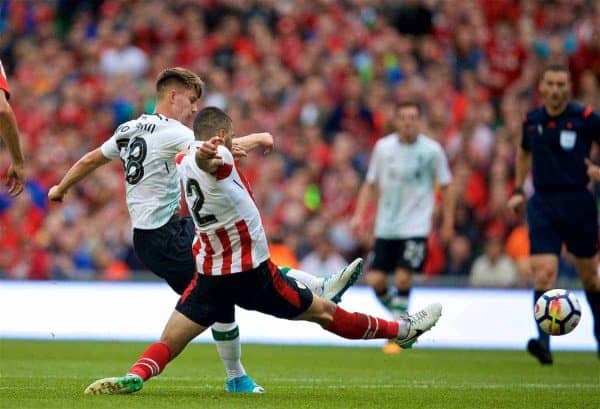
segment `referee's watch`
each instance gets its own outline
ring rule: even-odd
[[[515,187],[513,190],[513,195],[519,194],[520,195],[524,195],[524,191],[522,187]]]

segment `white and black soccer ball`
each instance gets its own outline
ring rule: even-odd
[[[545,332],[551,335],[564,335],[570,333],[579,323],[581,316],[581,309],[579,301],[573,293],[567,290],[561,289],[554,289],[545,292],[536,302],[534,312],[536,321],[539,327]]]

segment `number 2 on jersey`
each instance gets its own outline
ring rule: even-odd
[[[200,215],[200,211],[204,203],[205,199],[199,184],[196,180],[192,179],[188,179],[186,183],[186,195],[189,197],[195,197],[195,199],[190,210],[195,221],[197,226],[201,227],[209,225],[217,221],[216,217],[212,214],[203,216]]]
[[[192,214],[198,225],[200,225],[200,210],[204,203],[204,196],[197,181],[193,179],[188,179],[186,185],[186,193],[188,197],[195,196],[195,200],[194,201],[191,210],[190,208]]]

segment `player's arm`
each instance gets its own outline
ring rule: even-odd
[[[526,179],[532,167],[531,143],[529,130],[533,125],[531,126],[527,117],[522,126],[522,137],[521,142],[517,150],[516,160],[515,179],[513,194],[509,199],[507,205],[515,213],[521,209],[525,202],[525,195],[523,190]]]
[[[7,99],[7,96],[3,90],[0,90],[0,134],[6,145],[12,160],[12,162],[8,170],[8,175],[7,185],[9,188],[9,194],[15,196],[22,192],[24,184],[24,160],[19,141],[19,133],[14,113]]]
[[[448,243],[454,234],[454,218],[456,206],[456,194],[452,183],[450,183],[441,187],[442,203],[442,224],[441,237],[444,243]]]
[[[48,193],[49,200],[54,201],[62,201],[64,197],[71,187],[83,179],[100,166],[102,166],[111,161],[111,159],[105,157],[100,148],[94,150],[89,152],[76,162],[67,172],[58,185],[53,186]]]
[[[350,223],[351,229],[358,233],[363,222],[364,214],[368,206],[371,201],[377,201],[379,197],[379,188],[377,183],[378,177],[381,173],[381,169],[380,169],[382,161],[380,157],[381,146],[378,142],[374,148],[365,179],[359,191],[357,199],[355,211]]]
[[[274,145],[274,140],[272,135],[267,132],[255,133],[232,139],[232,153],[235,159],[246,156],[247,153],[257,148],[263,148],[265,154],[270,153]]]
[[[354,230],[358,230],[362,224],[364,214],[370,202],[378,200],[379,192],[378,186],[375,181],[366,180],[362,185],[359,191],[357,199],[356,208],[353,216],[351,220],[351,226]]]
[[[585,163],[587,168],[587,174],[590,179],[595,182],[600,182],[600,167],[596,164],[599,155],[600,147],[600,114],[593,112],[589,112],[590,108],[588,107],[584,112],[584,118],[589,129],[590,139],[596,143],[592,145],[592,149],[590,157],[585,159]]]
[[[456,205],[456,196],[454,186],[453,188],[451,173],[447,158],[441,145],[438,145],[434,158],[435,162],[434,168],[435,180],[440,187],[442,198],[442,216],[441,239],[444,244],[447,244],[452,238],[454,234],[454,216]]]
[[[515,186],[511,197],[508,202],[508,205],[511,210],[515,212],[521,208],[525,201],[525,195],[523,189],[525,181],[531,169],[532,163],[532,159],[531,152],[520,147],[517,150],[515,178]]]
[[[585,161],[587,168],[587,173],[589,177],[592,181],[599,182],[600,182],[600,166],[596,165],[588,158],[586,158]]]

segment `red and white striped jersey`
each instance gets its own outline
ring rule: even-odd
[[[200,274],[211,275],[222,275],[247,271],[257,267],[270,257],[266,236],[260,216],[247,181],[237,170],[231,152],[224,146],[218,146],[218,154],[225,162],[212,175],[198,168],[195,159],[195,152],[202,142],[195,142],[188,150],[177,155],[176,160],[177,168],[185,190],[185,197],[196,227],[196,234],[192,248],[197,270]]]

